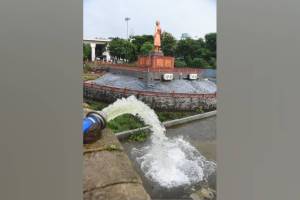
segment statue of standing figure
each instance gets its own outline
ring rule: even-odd
[[[158,52],[160,51],[161,43],[161,33],[162,31],[160,26],[160,22],[158,21],[156,21],[156,24],[154,36],[154,51]]]

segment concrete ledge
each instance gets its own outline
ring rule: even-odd
[[[143,187],[142,181],[138,174],[135,171],[127,155],[123,150],[122,146],[114,134],[108,129],[102,130],[101,138],[94,143],[84,145],[83,166],[83,199],[86,200],[124,200],[149,200],[151,199]]]
[[[210,111],[212,112],[208,112],[200,114],[187,117],[173,120],[168,121],[164,122],[163,123],[166,128],[190,122],[197,120],[198,120],[209,117],[214,116],[216,115],[217,111]]]
[[[187,117],[163,122],[163,125],[167,128],[174,126],[183,124],[188,123],[193,121],[202,119],[214,116],[217,114],[217,111],[210,111],[212,112],[208,112],[200,114]],[[121,140],[124,139],[128,138],[131,134],[134,134],[140,131],[148,131],[150,127],[151,126],[145,126],[145,127],[134,129],[126,131],[116,133],[117,138]]]

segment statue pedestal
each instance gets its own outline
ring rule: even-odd
[[[173,69],[174,67],[174,57],[168,56],[164,56],[162,52],[160,51],[154,51],[149,54],[150,55],[144,56],[139,56],[138,61],[138,66],[140,67],[158,69]]]
[[[163,52],[161,51],[152,51],[148,54],[151,56],[164,56]]]

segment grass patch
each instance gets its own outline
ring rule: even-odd
[[[108,106],[109,104],[109,103],[97,101],[89,100],[85,100],[84,102],[89,106],[87,107],[93,110],[99,111]]]
[[[99,78],[99,75],[95,74],[87,73],[83,74],[82,77],[83,81],[95,80],[95,79]]]
[[[115,133],[128,130],[144,127],[145,125],[143,121],[142,121],[137,117],[130,114],[124,114],[112,120],[108,123],[108,127]]]
[[[135,142],[142,142],[146,140],[148,137],[149,135],[150,134],[145,131],[139,131],[133,134],[128,137],[128,141]]]
[[[194,115],[203,113],[202,109],[197,109],[199,110],[191,111],[156,111],[157,116],[158,114],[159,119],[161,122],[177,119],[186,117]]]
[[[83,66],[83,72],[86,73],[93,71],[92,70],[92,66],[90,64],[86,63],[84,63]]]

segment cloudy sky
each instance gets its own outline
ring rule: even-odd
[[[84,14],[83,19],[84,37],[119,37],[126,38],[126,24],[124,18],[126,17],[130,17],[129,26],[129,34],[139,35],[142,34],[153,34],[156,20],[160,20],[162,30],[172,33],[176,38],[180,38],[182,33],[187,33],[193,37],[202,37],[207,33],[216,32],[216,0],[136,0],[83,0],[84,4],[83,10]]]

